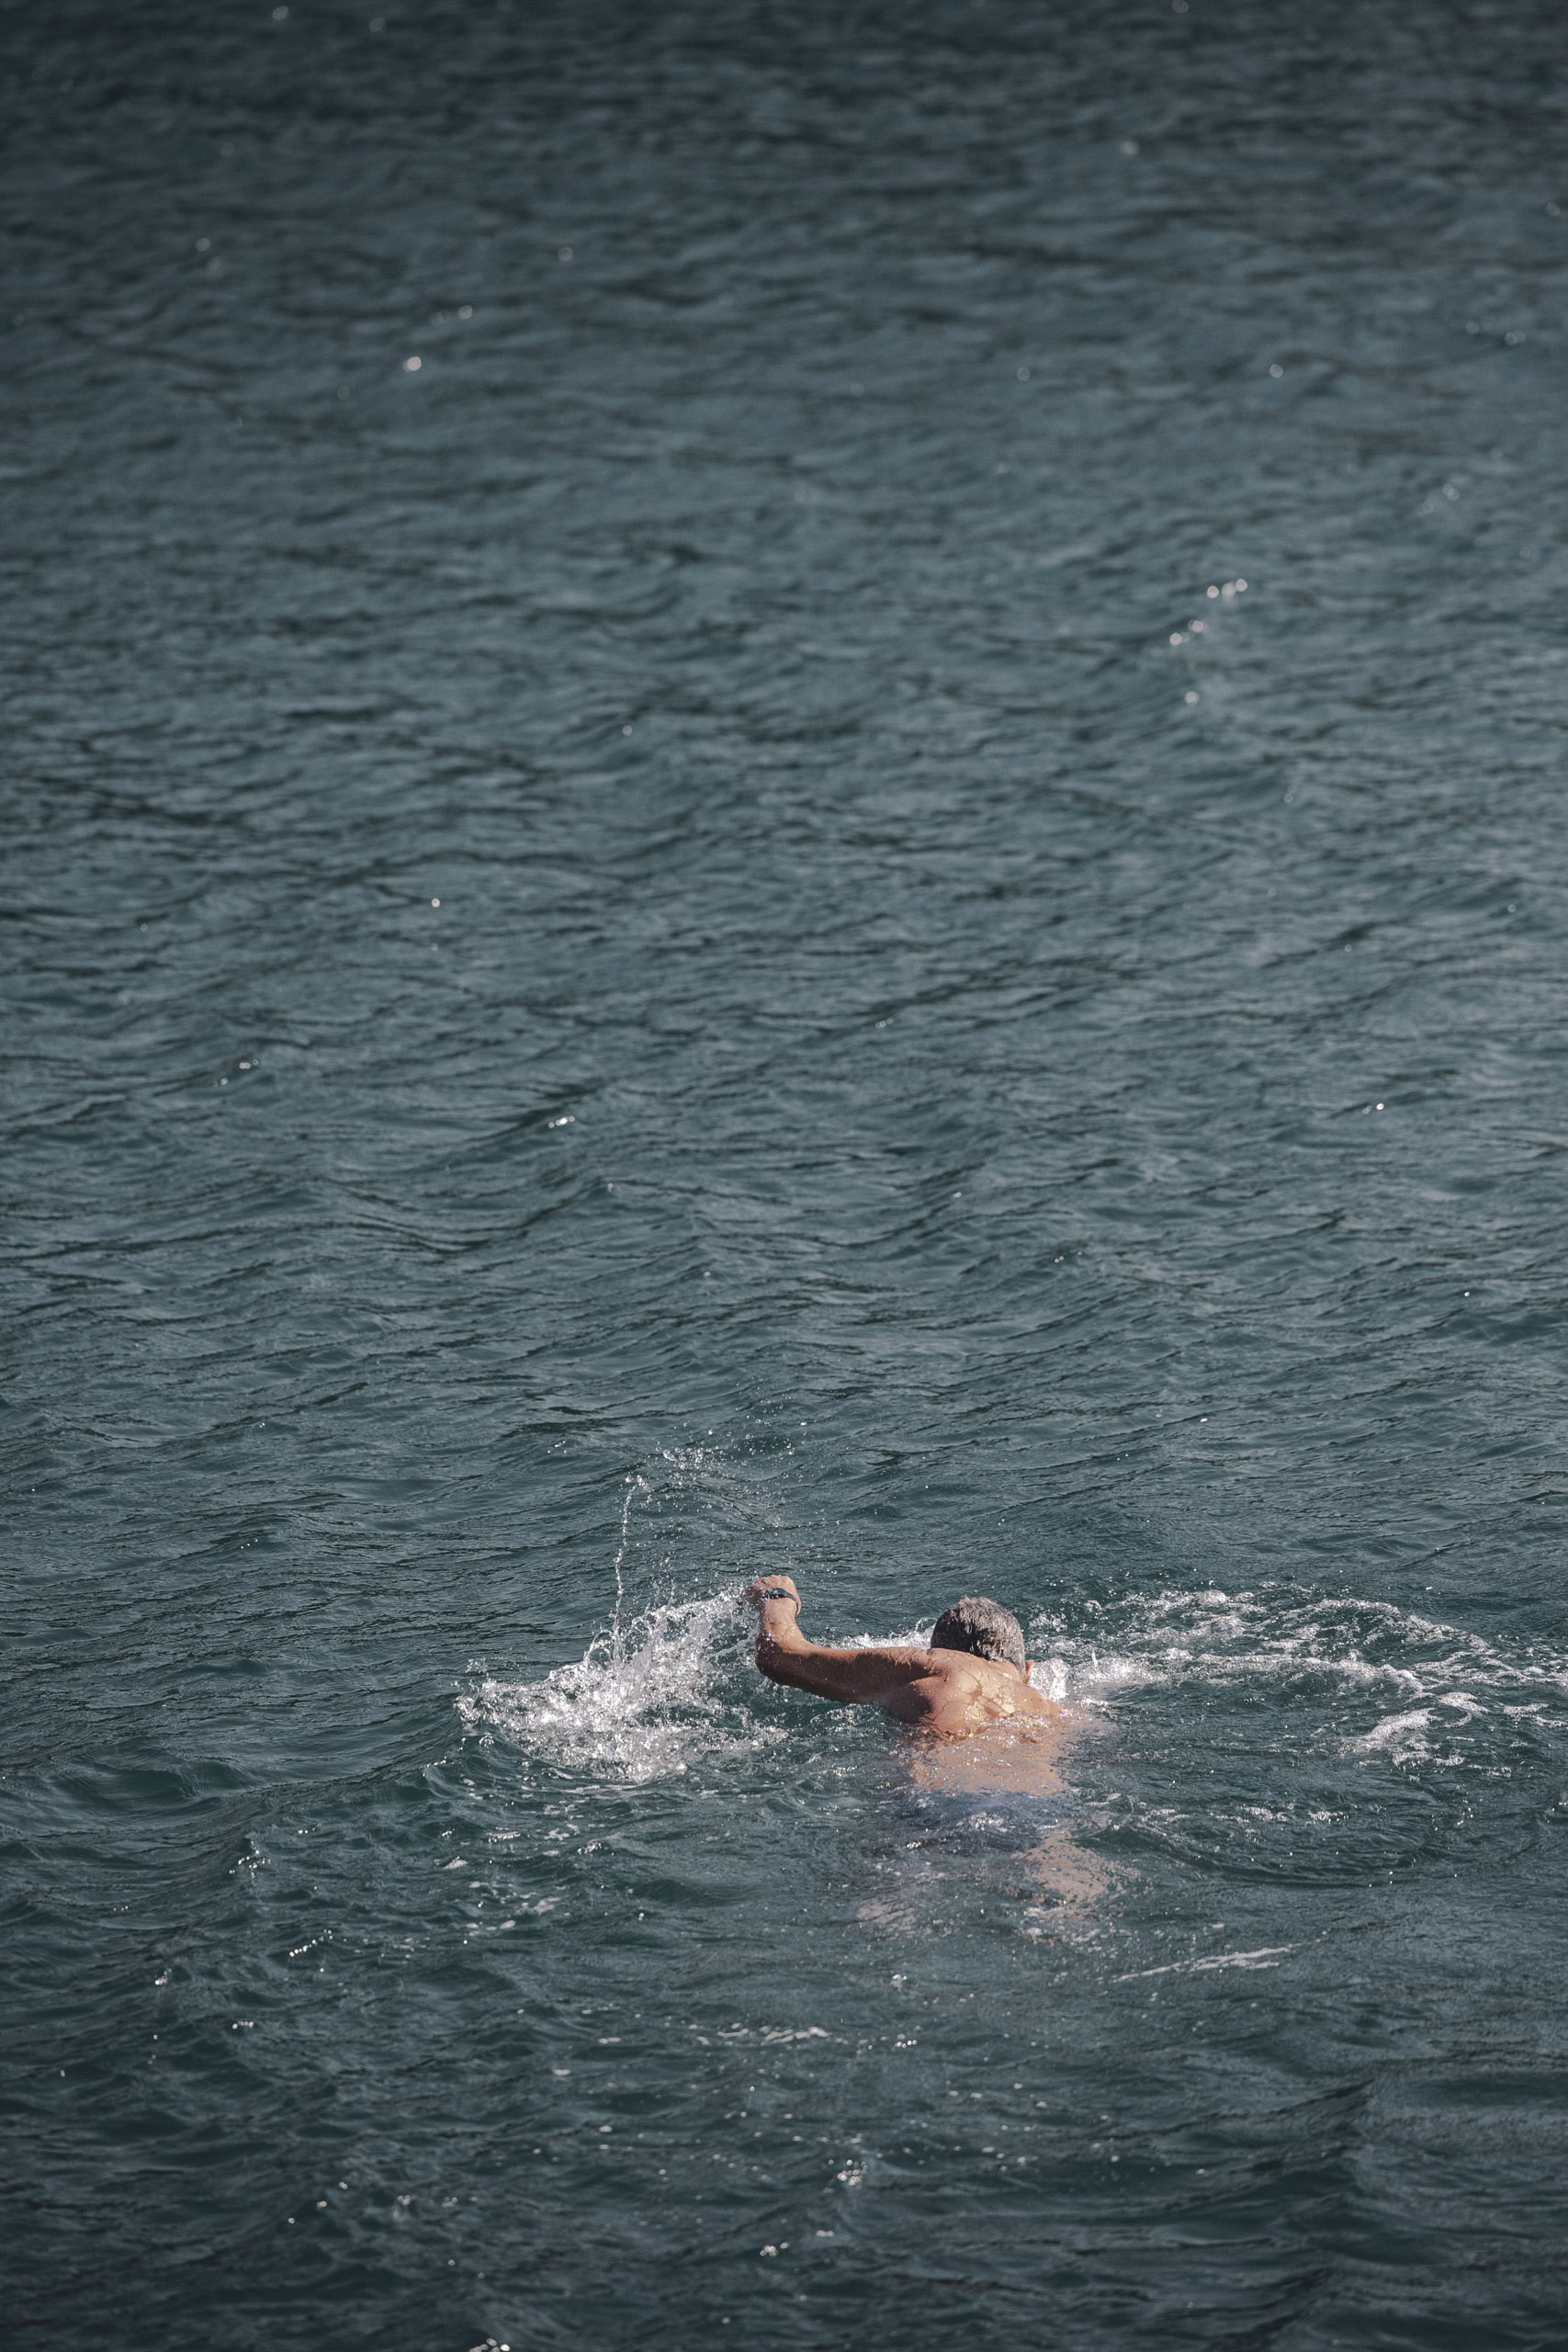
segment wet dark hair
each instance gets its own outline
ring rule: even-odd
[[[1026,1669],[1024,1641],[1021,1623],[1014,1614],[992,1600],[964,1595],[937,1619],[931,1639],[931,1647],[963,1651],[998,1662],[1010,1662],[1022,1674]]]

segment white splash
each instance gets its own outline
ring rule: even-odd
[[[701,1758],[769,1746],[783,1736],[779,1729],[755,1724],[746,1706],[727,1693],[741,1658],[744,1633],[733,1589],[700,1600],[655,1606],[592,1642],[584,1657],[534,1681],[487,1677],[457,1702],[465,1729],[501,1736],[542,1766],[563,1774],[638,1782],[683,1774]]]

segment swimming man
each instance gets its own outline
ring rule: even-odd
[[[762,1674],[781,1684],[848,1704],[874,1703],[931,1738],[960,1740],[1012,1718],[1058,1717],[1060,1711],[1030,1686],[1021,1629],[1015,1615],[992,1600],[965,1595],[935,1622],[930,1646],[828,1648],[807,1640],[798,1628],[800,1599],[792,1579],[785,1575],[754,1582],[741,1598],[760,1611],[755,1659]]]

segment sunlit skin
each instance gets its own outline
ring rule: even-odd
[[[1021,1731],[1058,1722],[1062,1711],[1033,1689],[1012,1663],[987,1659],[962,1651],[906,1645],[838,1649],[809,1642],[799,1630],[799,1596],[791,1577],[781,1576],[753,1582],[741,1598],[759,1610],[756,1665],[771,1680],[846,1704],[874,1704],[929,1739],[949,1742],[966,1739],[1007,1723]]]

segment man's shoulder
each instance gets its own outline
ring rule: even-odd
[[[965,1651],[913,1645],[879,1645],[852,1655],[874,1657],[953,1690],[1007,1699],[1029,1712],[1037,1704],[1041,1712],[1050,1712],[1049,1706],[1012,1666]]]
[[[989,1688],[1008,1673],[1008,1669],[972,1653],[937,1647],[919,1653],[927,1660],[927,1671],[935,1679],[973,1687]]]
[[[923,1672],[940,1674],[945,1670],[945,1662],[954,1657],[957,1654],[931,1650],[919,1644],[878,1644],[857,1648],[847,1654],[876,1657],[908,1668],[913,1667]]]
[[[970,1688],[1007,1701],[1016,1712],[1053,1713],[1053,1706],[1013,1665],[967,1653],[941,1651],[932,1653],[933,1659],[943,1661],[940,1670],[945,1673],[953,1669],[955,1682],[961,1675]]]

